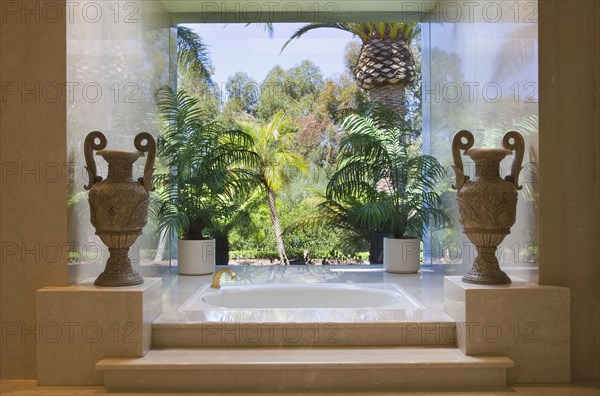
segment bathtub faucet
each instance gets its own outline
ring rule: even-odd
[[[221,286],[220,287],[220,282],[222,275],[226,272],[230,274],[231,279],[238,279],[234,271],[230,269],[220,269],[214,275],[212,283],[211,288],[219,289]]]

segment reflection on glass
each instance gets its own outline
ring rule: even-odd
[[[536,218],[538,197],[537,180],[538,113],[538,67],[537,58],[538,36],[536,23],[440,23],[428,25],[424,30],[423,100],[424,126],[424,136],[428,136],[429,150],[449,170],[449,178],[440,184],[439,189],[443,194],[444,205],[453,220],[458,218],[454,191],[450,187],[452,182],[450,142],[454,134],[465,128],[474,134],[476,147],[500,147],[503,134],[513,129],[521,132],[526,141],[526,153],[521,177],[523,188],[519,193],[516,224],[512,228],[511,233],[498,248],[499,261],[503,267],[537,268],[537,239]],[[433,263],[461,263],[469,268],[475,256],[474,247],[462,233],[460,224],[456,220],[452,229],[432,230],[426,250],[427,258]],[[502,177],[510,173],[511,155],[500,164]],[[473,178],[475,165],[471,162],[465,162],[465,172]]]
[[[67,85],[66,89],[68,118],[67,126],[68,162],[70,175],[68,197],[68,221],[69,259],[70,263],[94,264],[87,275],[93,276],[103,268],[109,254],[94,232],[89,220],[89,207],[83,187],[87,182],[87,173],[84,168],[83,143],[85,137],[90,131],[99,130],[109,138],[109,149],[133,151],[133,137],[143,130],[157,136],[154,124],[154,91],[168,82],[169,60],[169,23],[168,16],[160,1],[145,1],[105,2],[82,1],[72,8],[67,26]],[[156,249],[156,237],[153,233],[153,219],[149,219],[143,235],[130,250],[133,266],[139,265],[139,261],[151,256],[151,249]],[[98,170],[101,177],[106,177],[107,164],[98,157]],[[135,179],[143,174],[143,160],[134,171]]]

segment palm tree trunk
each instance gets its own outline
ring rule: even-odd
[[[369,254],[369,264],[383,264],[383,241],[385,237],[393,238],[395,234],[386,232],[376,232],[371,235]]]
[[[378,102],[386,106],[395,112],[399,116],[401,120],[405,119],[407,111],[406,96],[406,88],[405,84],[387,84],[382,86],[374,86],[367,91],[370,100],[374,102]]]
[[[154,260],[155,262],[159,262],[163,260],[164,254],[166,250],[167,244],[167,239],[168,241],[166,230],[162,230],[160,233],[159,238],[157,249]]]
[[[229,260],[230,246],[228,237],[227,233],[219,233],[214,235],[215,239],[216,249],[215,256],[215,260],[217,265],[229,265]]]
[[[275,194],[273,190],[267,187],[268,192],[267,197],[270,214],[275,235],[276,243],[280,260],[283,265],[289,265],[288,259],[286,255],[285,248],[283,243],[281,227],[280,223],[276,209],[275,200]]]

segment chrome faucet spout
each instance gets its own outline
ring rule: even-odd
[[[230,275],[231,279],[238,279],[237,276],[233,270],[229,269],[222,269],[220,270],[216,271],[212,281],[211,288],[220,289],[220,283],[223,273],[227,273]]]

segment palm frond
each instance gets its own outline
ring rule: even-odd
[[[332,23],[316,22],[304,26],[298,29],[283,45],[280,54],[287,47],[292,40],[299,38],[308,32],[316,29],[327,28],[332,28],[349,32],[359,37],[363,44],[367,43],[374,38],[387,38],[393,40],[401,40],[408,44],[412,42],[414,38],[420,34],[421,30],[419,23],[406,23],[402,22],[392,23],[367,23],[369,22],[357,23],[331,22]]]
[[[211,83],[211,76],[213,72],[213,67],[209,55],[207,47],[199,36],[189,28],[182,26],[177,26],[177,47],[178,64],[194,77]]]
[[[273,23],[254,23],[250,22],[245,25],[247,27],[251,25],[258,25],[268,34],[269,38],[273,38],[274,32],[274,28]]]
[[[265,124],[261,124],[255,121],[240,122],[239,124],[242,131],[252,137],[253,141],[252,150],[259,156],[259,164],[257,168],[263,182],[272,191],[277,192],[289,182],[288,177],[287,169],[295,168],[303,172],[308,172],[308,166],[305,159],[301,156],[294,152],[294,145],[292,123],[290,119],[286,117],[283,112],[278,112],[273,116],[269,122]]]
[[[176,93],[168,87],[162,87],[157,93],[161,132],[157,145],[159,158],[167,172],[157,174],[154,181],[159,190],[157,207],[155,212],[159,220],[158,227],[160,231],[177,232],[181,237],[198,238],[206,227],[214,227],[215,219],[226,216],[243,202],[243,196],[249,194],[260,182],[258,175],[251,169],[259,163],[259,157],[252,149],[254,141],[251,136],[240,130],[227,130],[216,121],[206,122],[204,116],[198,107],[198,101],[188,96],[185,91]]]
[[[437,181],[445,175],[444,169],[434,157],[421,154],[411,145],[415,144],[411,137],[414,133],[399,128],[383,115],[376,113],[369,117],[353,115],[346,118],[342,124],[348,135],[342,140],[336,169],[327,186],[325,197],[331,202],[352,202],[346,215],[350,224],[376,232],[393,232],[399,237],[408,232],[421,237],[432,219],[436,223],[446,224],[450,221],[440,209],[441,199],[435,189]]]
[[[360,24],[345,23],[337,22],[326,23],[322,22],[316,22],[304,26],[300,28],[285,42],[280,51],[281,54],[286,47],[287,47],[292,40],[299,38],[309,31],[317,29],[326,28],[332,28],[349,32],[356,35],[360,38],[363,43],[367,42],[368,37],[363,30],[360,29]]]
[[[358,237],[368,241],[370,237],[370,232],[367,228],[362,228],[360,224],[352,222],[356,220],[349,216],[352,208],[351,204],[344,204],[330,199],[323,193],[317,190],[309,189],[313,195],[303,200],[300,205],[308,208],[312,208],[313,212],[294,221],[286,228],[285,232],[290,232],[299,228],[317,230],[327,228],[334,230],[344,229],[353,233]]]

